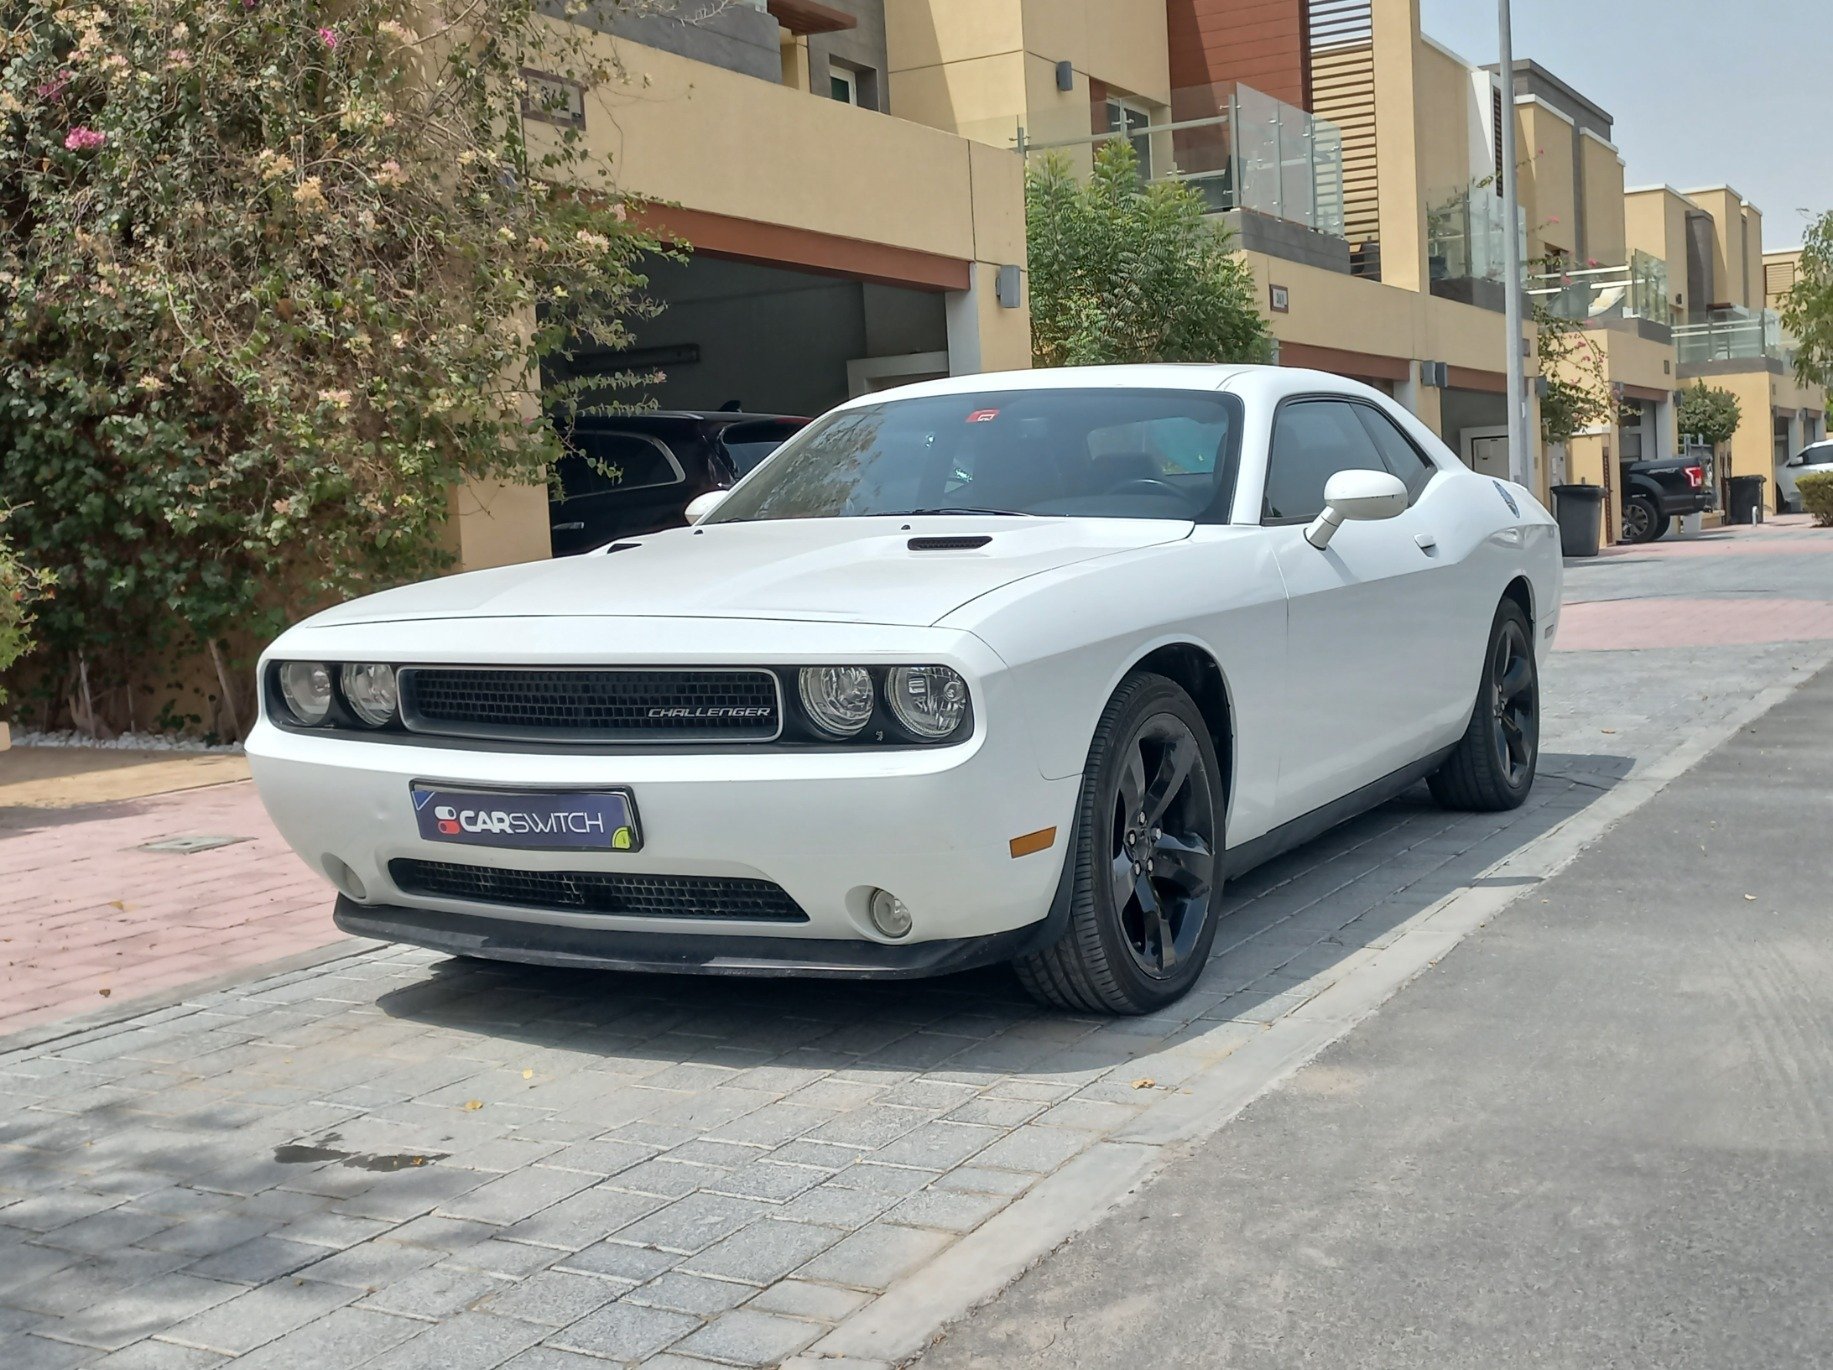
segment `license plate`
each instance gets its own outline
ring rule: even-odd
[[[524,793],[456,790],[416,784],[410,788],[420,836],[429,841],[525,850],[580,850],[633,851],[641,848],[641,835],[633,798],[629,791]]]

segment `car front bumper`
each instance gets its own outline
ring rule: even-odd
[[[843,974],[918,974],[958,968],[965,956],[948,945],[1034,928],[1048,914],[1060,880],[1080,779],[1044,780],[1026,729],[1009,725],[1014,715],[1003,675],[988,685],[975,736],[956,746],[922,749],[801,751],[758,748],[631,754],[532,753],[314,735],[259,723],[246,748],[257,787],[279,831],[307,863],[340,887],[339,922],[350,931],[505,959],[683,969],[780,969]],[[389,863],[404,858],[528,872],[557,871],[766,880],[782,888],[808,916],[806,922],[609,915],[419,896],[394,883]],[[620,788],[634,797],[643,838],[637,851],[524,851],[423,839],[409,793],[414,783],[527,792]],[[902,939],[885,938],[870,923],[870,900],[877,889],[889,890],[911,910],[913,929]],[[1048,847],[1014,858],[1012,838],[1054,828]],[[985,720],[1003,715],[1009,726],[992,729]]]

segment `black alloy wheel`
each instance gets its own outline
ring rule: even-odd
[[[1494,616],[1477,697],[1465,734],[1441,767],[1428,778],[1433,795],[1444,808],[1496,812],[1516,808],[1525,800],[1537,773],[1540,718],[1537,669],[1531,625],[1519,604],[1505,598]]]
[[[1537,692],[1531,645],[1518,622],[1509,621],[1502,624],[1493,647],[1489,686],[1493,719],[1491,736],[1501,774],[1512,789],[1524,787],[1535,766],[1538,737]]]
[[[1173,714],[1159,713],[1144,719],[1126,745],[1112,802],[1109,830],[1111,896],[1135,964],[1150,977],[1165,978],[1188,958],[1210,915],[1216,859],[1216,815],[1196,736],[1187,723]]]
[[[1142,673],[1129,678],[1108,704],[1094,738],[1069,853],[1071,888],[1068,929],[1058,942],[1015,963],[1021,981],[1035,997],[1062,1008],[1136,1014],[1151,1012],[1182,997],[1200,976],[1215,935],[1222,871],[1224,806],[1220,767],[1207,723],[1187,692],[1167,678]]]
[[[1624,541],[1638,544],[1653,541],[1659,536],[1658,529],[1661,523],[1659,511],[1652,500],[1642,495],[1635,495],[1625,501],[1622,519],[1622,534]]]

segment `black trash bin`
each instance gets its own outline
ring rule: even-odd
[[[1728,482],[1729,521],[1734,524],[1755,524],[1763,521],[1764,513],[1763,489],[1767,478],[1760,475],[1731,476]]]
[[[1560,529],[1562,555],[1566,557],[1593,557],[1599,554],[1601,546],[1604,490],[1600,485],[1555,485],[1551,491],[1555,500],[1555,516]]]

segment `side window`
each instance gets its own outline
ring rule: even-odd
[[[1356,408],[1389,470],[1406,484],[1410,500],[1416,500],[1437,470],[1387,415],[1369,405],[1360,405]]]
[[[1268,521],[1310,520],[1323,511],[1325,486],[1330,476],[1347,469],[1386,472],[1388,468],[1356,412],[1358,406],[1331,400],[1303,400],[1281,406],[1274,423],[1262,517]]]
[[[557,498],[564,500],[680,484],[686,478],[673,456],[661,442],[640,434],[576,430],[565,438],[569,451],[557,464]]]

